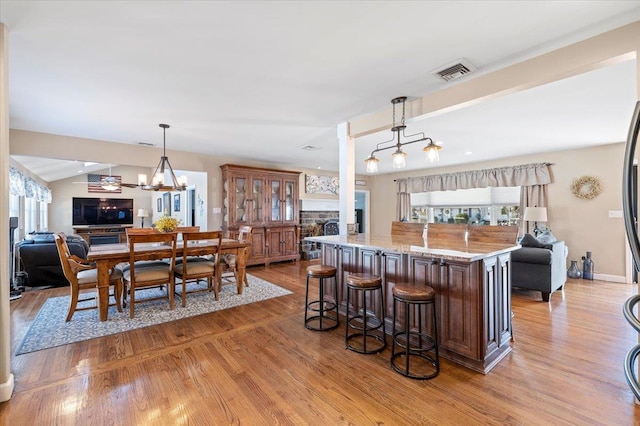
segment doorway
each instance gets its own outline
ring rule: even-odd
[[[370,233],[370,214],[369,216],[370,208],[369,191],[365,190],[355,190],[355,220],[359,225],[359,233]]]

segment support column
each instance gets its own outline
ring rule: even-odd
[[[10,370],[10,304],[9,297],[10,293],[9,270],[9,158],[9,125],[8,62],[8,28],[0,22],[0,402],[10,400],[14,387],[14,377]]]
[[[337,136],[339,140],[339,180],[340,184],[339,191],[339,229],[340,235],[347,235],[348,231],[348,225],[355,226],[355,139],[349,136],[349,123],[342,123],[337,126]]]

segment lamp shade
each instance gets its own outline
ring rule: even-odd
[[[524,215],[524,221],[534,221],[547,222],[547,207],[526,207]]]
[[[138,217],[143,217],[141,218],[147,217],[149,216],[148,211],[145,209],[138,209],[137,216]]]

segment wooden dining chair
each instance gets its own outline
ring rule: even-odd
[[[182,262],[175,267],[175,276],[181,280],[181,293],[182,307],[186,306],[187,282],[195,280],[207,279],[207,291],[214,291],[215,300],[219,300],[219,284],[215,279],[220,262],[219,250],[222,244],[222,232],[218,231],[211,231],[207,232],[183,232]],[[194,261],[194,256],[202,259],[198,261]],[[216,243],[214,244],[203,244],[201,243]]]
[[[81,310],[96,309],[97,305],[78,308],[78,301],[82,302],[96,299],[95,296],[86,298],[80,299],[80,290],[89,289],[97,290],[98,279],[96,267],[88,261],[70,253],[64,234],[60,233],[54,235],[55,241],[64,275],[70,285],[70,293],[71,297],[66,322],[70,321],[76,310]],[[115,300],[115,304],[119,312],[122,312],[122,305],[121,300],[123,289],[123,274],[121,270],[117,268],[113,268],[110,272],[110,287],[112,284],[114,289],[113,294]]]
[[[178,238],[180,241],[180,238],[183,233],[190,232],[200,232],[200,226],[178,226],[175,230],[178,234]]]
[[[136,235],[132,234],[128,235],[129,243],[129,269],[123,272],[125,285],[125,291],[129,292],[130,318],[134,317],[135,301],[135,293],[137,289],[146,288],[168,286],[167,293],[170,309],[174,310],[175,277],[174,279],[177,233],[164,233],[156,232],[154,233]],[[152,264],[146,264],[143,268],[138,265],[138,261],[159,261]],[[160,296],[152,298],[144,299],[144,301],[162,299],[166,296]],[[158,247],[159,245],[169,246],[170,250],[165,247]]]
[[[226,283],[241,282],[248,287],[249,285],[245,270],[243,277],[239,277],[239,272],[237,267],[238,263],[235,254],[223,254],[221,257],[221,279]],[[252,226],[241,226],[239,229],[238,240],[244,243],[248,243],[248,247],[244,248],[242,254],[246,261],[249,257],[251,252],[252,236]]]

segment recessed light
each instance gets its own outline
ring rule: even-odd
[[[471,151],[467,151],[466,150],[465,155],[471,155],[474,153]]]

